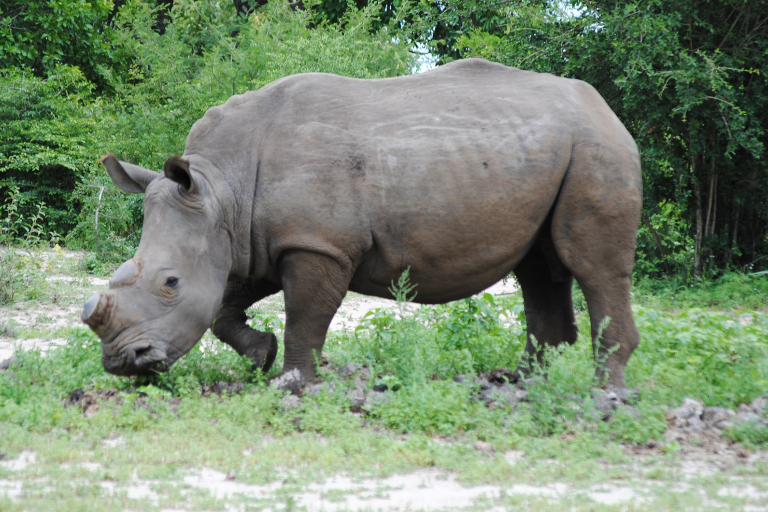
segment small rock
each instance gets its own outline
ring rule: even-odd
[[[519,400],[516,394],[521,390],[506,383],[500,386],[491,386],[489,389],[481,390],[481,397],[487,405],[498,405],[515,406]]]
[[[687,428],[695,432],[700,432],[706,429],[707,426],[699,417],[693,416],[687,419]]]
[[[727,422],[735,417],[735,412],[730,409],[722,407],[706,407],[702,413],[701,420],[708,426],[722,429],[723,428],[717,425],[722,422]]]
[[[600,412],[603,420],[607,420],[611,417],[613,413],[622,403],[620,399],[616,393],[612,391],[608,391],[597,388],[592,390],[592,396],[595,409]]]
[[[332,393],[336,390],[336,381],[328,381],[326,382],[318,382],[311,385],[306,392],[311,396],[315,396],[319,394],[324,391]]]
[[[721,420],[714,424],[713,427],[720,430],[726,430],[733,427],[734,425],[732,421],[728,420]]]
[[[467,376],[463,375],[455,375],[453,379],[455,383],[463,384],[463,383],[467,382],[468,379]]]
[[[623,387],[625,388],[612,388],[611,391],[613,391],[624,404],[636,404],[639,400],[639,393],[636,389]]]
[[[350,402],[351,407],[356,408],[361,408],[364,404],[366,400],[366,396],[364,390],[355,389],[350,391],[346,395]]]
[[[688,424],[688,418],[693,417],[693,413],[688,408],[679,407],[666,411],[666,419],[670,426],[674,428],[685,428]]]
[[[313,384],[308,388],[307,393],[310,396],[315,396],[319,394],[322,390],[323,386],[323,383],[317,383]]]
[[[85,394],[82,389],[76,388],[71,393],[69,397],[65,402],[65,406],[75,405],[79,405],[80,400],[82,399]]]
[[[373,391],[380,393],[382,393],[389,390],[389,389],[388,385],[381,383],[383,384],[378,384],[373,387]]]
[[[390,398],[389,394],[382,392],[374,392],[367,395],[364,402],[361,407],[363,410],[369,411],[383,404],[390,402]]]
[[[91,404],[87,406],[86,406],[83,412],[84,417],[88,418],[93,416],[98,412],[99,408],[100,407],[96,404]]]
[[[761,420],[760,416],[759,416],[750,410],[745,412],[739,411],[736,415],[736,423],[749,423],[760,424]]]
[[[492,384],[500,385],[507,384],[511,382],[515,382],[517,380],[517,376],[506,367],[501,368],[492,370],[483,376],[485,378]]]
[[[233,394],[237,394],[243,391],[244,387],[245,387],[243,383],[239,382],[229,383],[225,381],[218,381],[211,386],[211,392],[221,395],[224,391]]]
[[[353,386],[353,388],[359,391],[363,391],[364,392],[367,386],[367,380],[362,379],[359,375],[355,378],[355,380]]]
[[[755,398],[751,404],[751,407],[754,413],[760,415],[764,416],[768,416],[768,396],[760,396],[762,397]]]
[[[473,448],[476,450],[488,455],[494,452],[492,445],[484,441],[478,440],[473,444]]]
[[[690,410],[695,417],[700,418],[704,411],[705,405],[701,402],[697,400],[690,398],[685,398],[683,402],[682,407]]]
[[[527,401],[528,395],[529,395],[529,391],[528,390],[523,388],[517,387],[515,392],[515,396],[518,401]]]
[[[633,406],[629,405],[622,405],[621,408],[622,410],[627,412],[630,415],[637,419],[643,418],[642,417],[642,416],[638,409]]]
[[[279,404],[281,409],[285,412],[297,409],[301,406],[301,400],[297,395],[293,394],[289,394],[280,399]]]
[[[666,412],[666,418],[671,427],[680,428],[691,428],[696,431],[703,430],[707,425],[701,419],[705,409],[705,405],[701,402],[690,398],[685,398],[682,405],[677,408],[671,409]]]
[[[475,380],[475,384],[479,385],[481,391],[483,391],[487,390],[491,388],[491,384],[490,383],[487,379],[480,377]]]
[[[370,379],[371,375],[369,368],[364,366],[360,369],[359,373],[358,378],[364,381],[368,381]]]
[[[301,371],[297,368],[295,368],[271,380],[270,385],[279,390],[288,391],[295,394],[300,392],[306,383]]]
[[[360,370],[364,366],[357,364],[353,363],[349,363],[344,365],[339,372],[343,377],[348,377]]]
[[[236,477],[236,474],[234,470],[229,470],[225,478],[225,480],[232,481],[234,481]]]
[[[0,370],[8,370],[11,366],[16,364],[18,363],[18,359],[16,357],[12,357],[7,359],[0,362]]]
[[[0,337],[7,337],[12,338],[16,337],[17,333],[13,328],[7,325],[1,324],[0,325]]]

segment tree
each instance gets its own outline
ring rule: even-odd
[[[680,275],[689,272],[694,277],[735,264],[743,268],[765,267],[768,229],[768,167],[765,162],[766,126],[768,119],[768,52],[768,3],[764,0],[662,0],[649,0],[629,3],[608,0],[581,2],[510,1],[499,6],[498,15],[503,17],[503,34],[476,29],[458,39],[455,48],[462,56],[479,55],[507,64],[584,80],[594,85],[633,134],[642,152],[645,193],[645,210],[640,245],[648,253],[639,255],[640,261],[653,262],[651,273],[660,274],[667,268]],[[680,253],[690,254],[671,267],[669,259]],[[693,239],[694,248],[681,246],[680,240]],[[675,230],[687,230],[682,239]]]
[[[107,33],[109,29],[107,22],[112,15],[114,6],[112,0],[5,0],[0,6],[0,68],[21,67],[33,71],[36,76],[43,77],[60,64],[78,66],[88,79],[97,83],[102,83],[100,66],[111,65],[112,49]]]

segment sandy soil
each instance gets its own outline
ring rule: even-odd
[[[556,482],[540,485],[517,483],[506,485],[467,485],[457,480],[453,474],[437,470],[423,470],[382,478],[358,479],[342,474],[320,481],[298,486],[293,482],[289,493],[282,480],[264,485],[254,485],[237,481],[237,474],[228,474],[207,468],[189,472],[176,485],[183,496],[194,490],[204,490],[216,498],[229,501],[243,498],[278,503],[284,502],[288,493],[297,509],[313,512],[362,511],[366,510],[403,511],[431,511],[476,509],[486,503],[491,512],[511,510],[499,504],[499,500],[514,497],[543,499],[550,503],[579,501],[599,505],[638,505],[652,501],[663,492],[667,496],[696,494],[707,506],[736,511],[727,504],[730,497],[746,500],[747,504],[737,510],[768,511],[768,489],[754,485],[736,473],[712,466],[707,454],[693,450],[673,459],[640,457],[635,465],[636,477],[604,484],[581,486],[572,483]],[[99,484],[106,496],[124,495],[130,500],[148,500],[157,504],[174,483],[145,480],[134,474],[128,486],[102,480]],[[16,459],[0,461],[0,467],[16,473],[35,463],[35,453],[25,450]],[[21,499],[24,483],[22,479],[0,478],[0,495],[4,494],[13,500]],[[502,454],[509,464],[524,467],[531,462],[521,451]],[[765,452],[748,455],[742,463],[743,468],[768,462]],[[648,469],[660,467],[676,476],[667,480],[647,478]],[[701,486],[700,479],[719,471],[720,475],[714,489]],[[92,473],[102,469],[99,463],[86,463],[79,465]],[[243,510],[233,503],[227,510]],[[70,464],[62,464],[62,469],[70,469]],[[122,446],[118,440],[112,446]]]
[[[18,347],[27,350],[37,349],[43,353],[51,347],[65,343],[67,331],[73,327],[83,327],[80,316],[82,306],[91,293],[108,289],[108,278],[82,275],[76,276],[61,273],[71,268],[70,261],[83,256],[78,253],[46,251],[41,254],[41,258],[53,271],[45,278],[51,300],[39,301],[17,302],[12,305],[0,307],[0,362],[9,358]],[[384,307],[397,309],[396,301],[349,293],[331,323],[330,330],[354,329],[365,314],[374,309]],[[282,293],[264,300],[256,306],[276,311],[279,317],[285,321]],[[517,285],[513,280],[506,283],[499,282],[485,291],[496,295],[514,293]],[[405,309],[414,310],[419,305],[409,304]]]

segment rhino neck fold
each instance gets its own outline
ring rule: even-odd
[[[196,154],[182,157],[187,158],[206,178],[208,191],[213,195],[218,206],[216,214],[218,218],[220,228],[226,232],[230,251],[230,266],[228,270],[228,277],[248,277],[251,264],[251,214],[253,210],[253,191],[255,187],[255,176],[239,162],[226,161],[220,162],[222,155],[218,155],[215,161]]]

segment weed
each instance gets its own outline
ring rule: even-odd
[[[479,401],[470,399],[472,388],[448,381],[434,381],[429,383],[419,383],[406,388],[396,393],[393,400],[376,409],[375,416],[381,419],[387,427],[399,432],[409,432],[420,431],[445,435],[451,435],[463,431],[473,430],[482,421],[487,421],[492,413]]]
[[[43,263],[38,250],[45,241],[41,221],[45,215],[45,203],[38,204],[36,212],[28,217],[20,212],[25,200],[16,186],[11,185],[7,194],[9,198],[4,204],[0,204],[0,304],[9,304],[20,298],[27,300],[38,300],[43,297],[46,284],[42,270]],[[53,232],[50,236],[53,244],[61,237]]]
[[[768,445],[768,428],[758,426],[757,424],[750,422],[745,422],[730,429],[726,434],[730,439],[743,443],[749,447],[754,448],[763,445]]]

